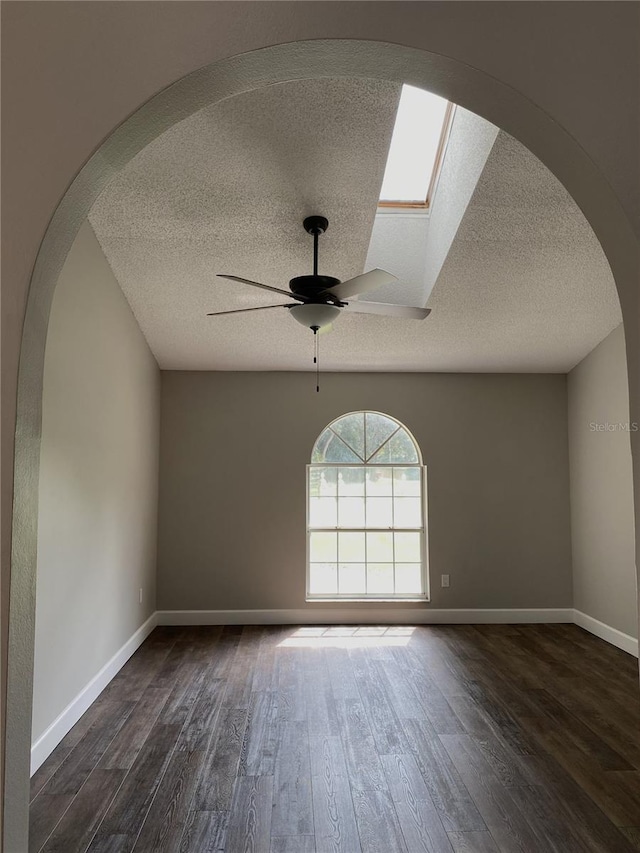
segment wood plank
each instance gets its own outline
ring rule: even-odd
[[[274,782],[272,775],[263,777],[239,777],[235,787],[228,827],[226,849],[230,851],[247,851],[247,853],[270,853],[271,845],[271,831]]]
[[[163,668],[176,647],[174,642],[146,642],[132,655],[119,672],[116,678],[112,680],[102,693],[100,698],[106,702],[115,700],[137,702],[149,685]]]
[[[473,800],[451,758],[438,736],[432,737],[429,730],[424,728],[422,721],[404,721],[411,751],[416,761],[435,807],[446,830],[468,831],[483,830],[487,828]]]
[[[125,723],[135,706],[134,701],[118,701],[105,705],[105,711],[93,724],[43,788],[41,793],[52,794],[76,794],[85,782]]]
[[[498,780],[470,736],[451,735],[440,737],[451,757],[474,800],[487,826],[500,849],[513,850],[529,853],[534,850],[554,850],[544,826],[538,822],[530,823],[521,812],[510,793]]]
[[[535,718],[528,718],[526,722],[545,749],[574,778],[595,804],[601,808],[616,826],[631,826],[640,824],[640,789],[638,785],[639,771],[603,771],[597,762],[583,751],[568,735],[565,729],[554,729]]]
[[[274,720],[274,704],[273,691],[261,690],[252,694],[249,704],[247,723],[242,744],[239,767],[239,775],[260,776],[273,775],[274,771],[278,737],[278,725]]]
[[[640,825],[640,772],[634,771],[607,771],[602,780],[602,785],[615,801],[615,810],[611,807],[605,808],[614,823],[620,826],[635,826]],[[599,803],[605,801],[604,797],[598,796]]]
[[[171,759],[181,733],[197,701],[207,669],[203,663],[186,664],[183,660],[181,666],[174,670],[173,663],[179,656],[177,651],[170,662],[161,668],[160,689],[170,689],[170,684],[166,683],[169,671],[173,672],[174,684],[152,729],[139,752],[103,821],[89,849],[102,852],[102,848],[109,844],[112,837],[128,836],[128,850],[132,848],[139,834]]]
[[[439,691],[446,697],[450,695],[465,695],[467,691],[466,685],[467,677],[461,672],[456,670],[454,662],[444,648],[442,643],[427,645],[423,642],[424,635],[420,631],[417,636],[418,643],[407,650],[408,658],[413,661],[413,665],[418,672],[425,671],[431,681],[437,684]]]
[[[640,850],[640,827],[624,827],[620,829],[630,843],[638,850]]]
[[[29,853],[38,853],[48,838],[55,829],[74,799],[75,794],[51,794],[41,793],[31,804],[29,814]]]
[[[207,674],[207,668],[201,664],[192,664],[183,662],[176,676],[168,698],[163,706],[158,718],[158,725],[178,725],[182,726],[189,717],[202,690]]]
[[[171,711],[168,717],[177,722],[184,721],[174,748],[170,755],[155,795],[135,844],[135,850],[139,853],[157,853],[177,850],[190,812],[192,803],[224,696],[224,687],[220,678],[203,678],[198,674],[194,684],[176,700],[176,707],[182,711],[182,718]],[[210,668],[202,649],[193,641],[196,652],[195,658],[200,660],[200,670],[206,674]],[[213,634],[216,643],[219,634]],[[200,687],[198,694],[192,689]]]
[[[129,836],[129,850],[133,847],[168,764],[181,730],[181,723],[165,724],[157,723],[144,744],[106,814],[89,849],[93,853],[103,850],[111,836]]]
[[[192,751],[207,750],[215,733],[217,723],[224,700],[226,683],[223,679],[205,677],[205,678],[190,715],[181,733],[178,746],[181,750]]]
[[[637,731],[630,732],[613,717],[609,714],[605,715],[598,710],[587,709],[575,712],[581,721],[591,729],[604,741],[618,753],[624,756],[635,769],[640,770],[640,738]]]
[[[282,723],[280,729],[280,735],[274,779],[273,798],[272,835],[277,836],[313,834],[313,815],[311,789],[311,777],[308,733],[306,723],[294,721]]]
[[[303,652],[304,677],[302,681],[302,688],[304,692],[306,715],[309,735],[336,735],[340,732],[334,696],[324,654],[319,649],[308,649]]]
[[[388,755],[381,758],[400,825],[408,850],[412,853],[452,853],[452,847],[413,755]]]
[[[367,657],[367,650],[359,650],[351,655],[354,667],[354,671],[357,685],[369,723],[379,754],[386,754],[409,751],[406,738],[399,718],[395,711],[387,693],[375,661],[369,661]]]
[[[509,792],[511,796],[528,822],[533,825],[541,827],[544,835],[548,841],[549,849],[554,850],[558,853],[583,853],[584,847],[579,835],[567,823],[553,798],[542,788],[538,785],[512,787]]]
[[[367,789],[354,792],[354,806],[361,845],[361,853],[414,853],[408,849],[401,831],[396,811],[388,791]]]
[[[625,707],[612,692],[603,689],[582,676],[571,679],[562,679],[557,694],[564,707],[582,717],[587,712],[597,712],[615,722],[616,727],[625,732],[628,737],[633,740],[637,737],[637,721],[640,715],[636,709]],[[593,679],[599,678],[599,673],[593,672]]]
[[[376,744],[371,731],[363,703],[359,699],[348,702],[341,701],[337,703],[338,715],[341,720],[341,735],[345,757],[352,789],[357,790],[376,790],[385,789],[387,785]]]
[[[637,680],[637,662],[633,656],[619,649],[575,624],[559,624],[556,630],[563,642],[572,644],[579,650],[576,657],[581,658],[587,653],[589,660],[593,660],[605,672],[617,671],[620,675],[627,674],[631,679]]]
[[[248,710],[253,677],[253,672],[258,642],[255,630],[249,626],[243,628],[232,659],[227,676],[227,686],[224,698],[224,707],[242,710]]]
[[[185,823],[184,831],[180,842],[179,853],[224,853],[226,845],[226,835],[229,816],[229,812],[203,811],[192,810]]]
[[[417,719],[425,717],[425,710],[418,698],[415,691],[415,682],[408,675],[407,670],[399,666],[397,656],[390,661],[375,661],[374,668],[378,677],[384,685],[385,692],[398,718],[413,718]],[[394,648],[391,652],[398,652]]]
[[[317,853],[352,853],[361,849],[345,758],[341,741],[338,737],[316,735],[310,738],[311,772],[314,823]]]
[[[132,840],[128,834],[123,834],[119,835],[114,835],[104,836],[98,839],[94,839],[89,849],[94,853],[130,853]]]
[[[452,832],[448,833],[451,844],[455,853],[500,853],[499,849],[496,844],[490,832],[486,831],[464,832]]]
[[[68,758],[74,745],[67,745],[65,738],[54,750],[40,766],[32,776],[30,782],[30,801],[31,803],[67,758]]]
[[[347,650],[336,648],[327,648],[324,653],[328,673],[332,691],[337,710],[343,707],[361,699],[352,664]],[[339,716],[338,721],[342,722]]]
[[[604,770],[633,770],[633,766],[621,755],[613,749],[575,715],[568,711],[546,690],[536,691],[536,701],[539,706],[553,721],[554,727],[562,729],[563,735],[571,739],[582,752]]]
[[[105,719],[109,718],[119,710],[123,700],[109,698],[105,695],[106,691],[103,691],[72,728],[66,736],[61,745],[72,748],[77,746],[93,726]],[[117,675],[114,681],[120,677]],[[132,708],[136,704],[132,702]]]
[[[84,853],[92,839],[105,813],[123,781],[126,771],[120,769],[102,770],[96,769],[89,777],[42,848],[42,853]]]
[[[528,715],[546,717],[544,711],[535,705],[535,698],[518,689],[507,680],[502,678],[499,673],[492,671],[491,673],[483,672],[484,683],[469,682],[467,697],[475,702],[479,710],[489,721],[491,726],[516,754],[523,755],[535,754],[539,747],[534,738],[530,737],[528,732],[521,722],[521,716]]]
[[[544,788],[555,804],[558,811],[571,830],[580,837],[586,849],[595,853],[614,851],[618,853],[631,853],[633,848],[618,829],[596,805],[593,801],[574,779],[549,755],[531,756],[524,759],[530,766],[530,773],[537,778],[539,786]]]
[[[178,850],[204,760],[204,753],[201,749],[192,751],[176,748],[171,755],[146,815],[133,849],[137,853],[171,853]]]
[[[283,632],[281,626],[262,626],[257,643],[256,663],[251,686],[253,692],[274,689],[276,674],[276,658],[280,651],[278,645],[282,638]]]
[[[222,630],[217,638],[215,646],[215,652],[212,658],[209,676],[213,678],[227,679],[232,669],[235,656],[242,632],[242,626],[223,626]]]
[[[436,681],[432,678],[418,655],[411,650],[404,656],[406,677],[410,679],[415,693],[423,712],[414,718],[418,719],[425,716],[431,724],[435,734],[455,734],[464,732],[462,725],[452,710],[449,699],[445,697]],[[454,690],[449,696],[459,695],[458,691]]]
[[[247,710],[231,708],[222,711],[218,719],[210,748],[207,752],[194,799],[194,808],[198,811],[223,812],[230,810],[234,785],[238,770],[241,752],[248,716]]]
[[[271,842],[271,853],[317,853],[315,840],[314,836],[286,836],[284,837],[272,837]],[[359,849],[354,849],[355,853],[359,853]]]
[[[132,710],[126,721],[109,745],[98,764],[99,768],[104,770],[123,769],[130,769],[138,753],[159,716],[170,695],[170,690],[166,688],[158,688],[150,687],[145,691],[140,700]]]
[[[275,719],[279,722],[306,721],[306,710],[305,693],[303,685],[304,681],[302,674],[302,656],[303,650],[295,647],[285,647],[280,650],[277,657],[276,676],[276,688],[274,692],[274,711]]]
[[[471,735],[499,780],[506,787],[522,785],[527,787],[532,781],[527,772],[526,766],[520,761],[520,757],[502,737],[499,731],[495,728],[473,700],[467,697],[451,697],[451,705],[464,726],[466,733]]]

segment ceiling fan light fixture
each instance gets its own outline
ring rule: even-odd
[[[333,305],[321,303],[306,303],[289,308],[289,312],[294,319],[302,325],[310,329],[319,329],[330,324],[336,319],[340,312],[340,308]]]

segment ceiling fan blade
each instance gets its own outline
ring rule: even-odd
[[[250,280],[249,280],[236,276],[224,274],[217,274],[217,277],[221,277],[226,279],[253,286],[283,295],[285,295],[289,298],[293,298],[304,303],[309,300],[307,298],[281,289]]]
[[[296,306],[296,302],[291,304],[287,304],[269,305],[253,307],[254,308],[237,309],[226,311],[209,313],[205,316],[217,316],[255,311],[264,310],[275,308],[290,308]]]
[[[407,319],[416,319],[420,320],[424,319],[431,313],[431,309],[382,303],[363,301],[353,301],[347,303],[344,309],[346,311],[365,314],[372,314]]]
[[[366,273],[356,276],[325,291],[337,297],[341,300],[368,292],[384,285],[397,281],[397,277],[381,269],[375,269]]]

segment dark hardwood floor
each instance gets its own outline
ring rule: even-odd
[[[241,627],[156,629],[32,779],[30,851],[69,853],[162,853],[341,853],[546,853],[623,853],[640,850],[640,701],[637,660],[571,625],[526,625],[520,626],[439,626],[376,628]]]

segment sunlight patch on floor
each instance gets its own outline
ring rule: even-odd
[[[297,629],[287,638],[280,643],[279,647],[312,648],[346,648],[402,647],[407,646],[416,627],[409,626],[365,626],[325,627],[302,627]]]

